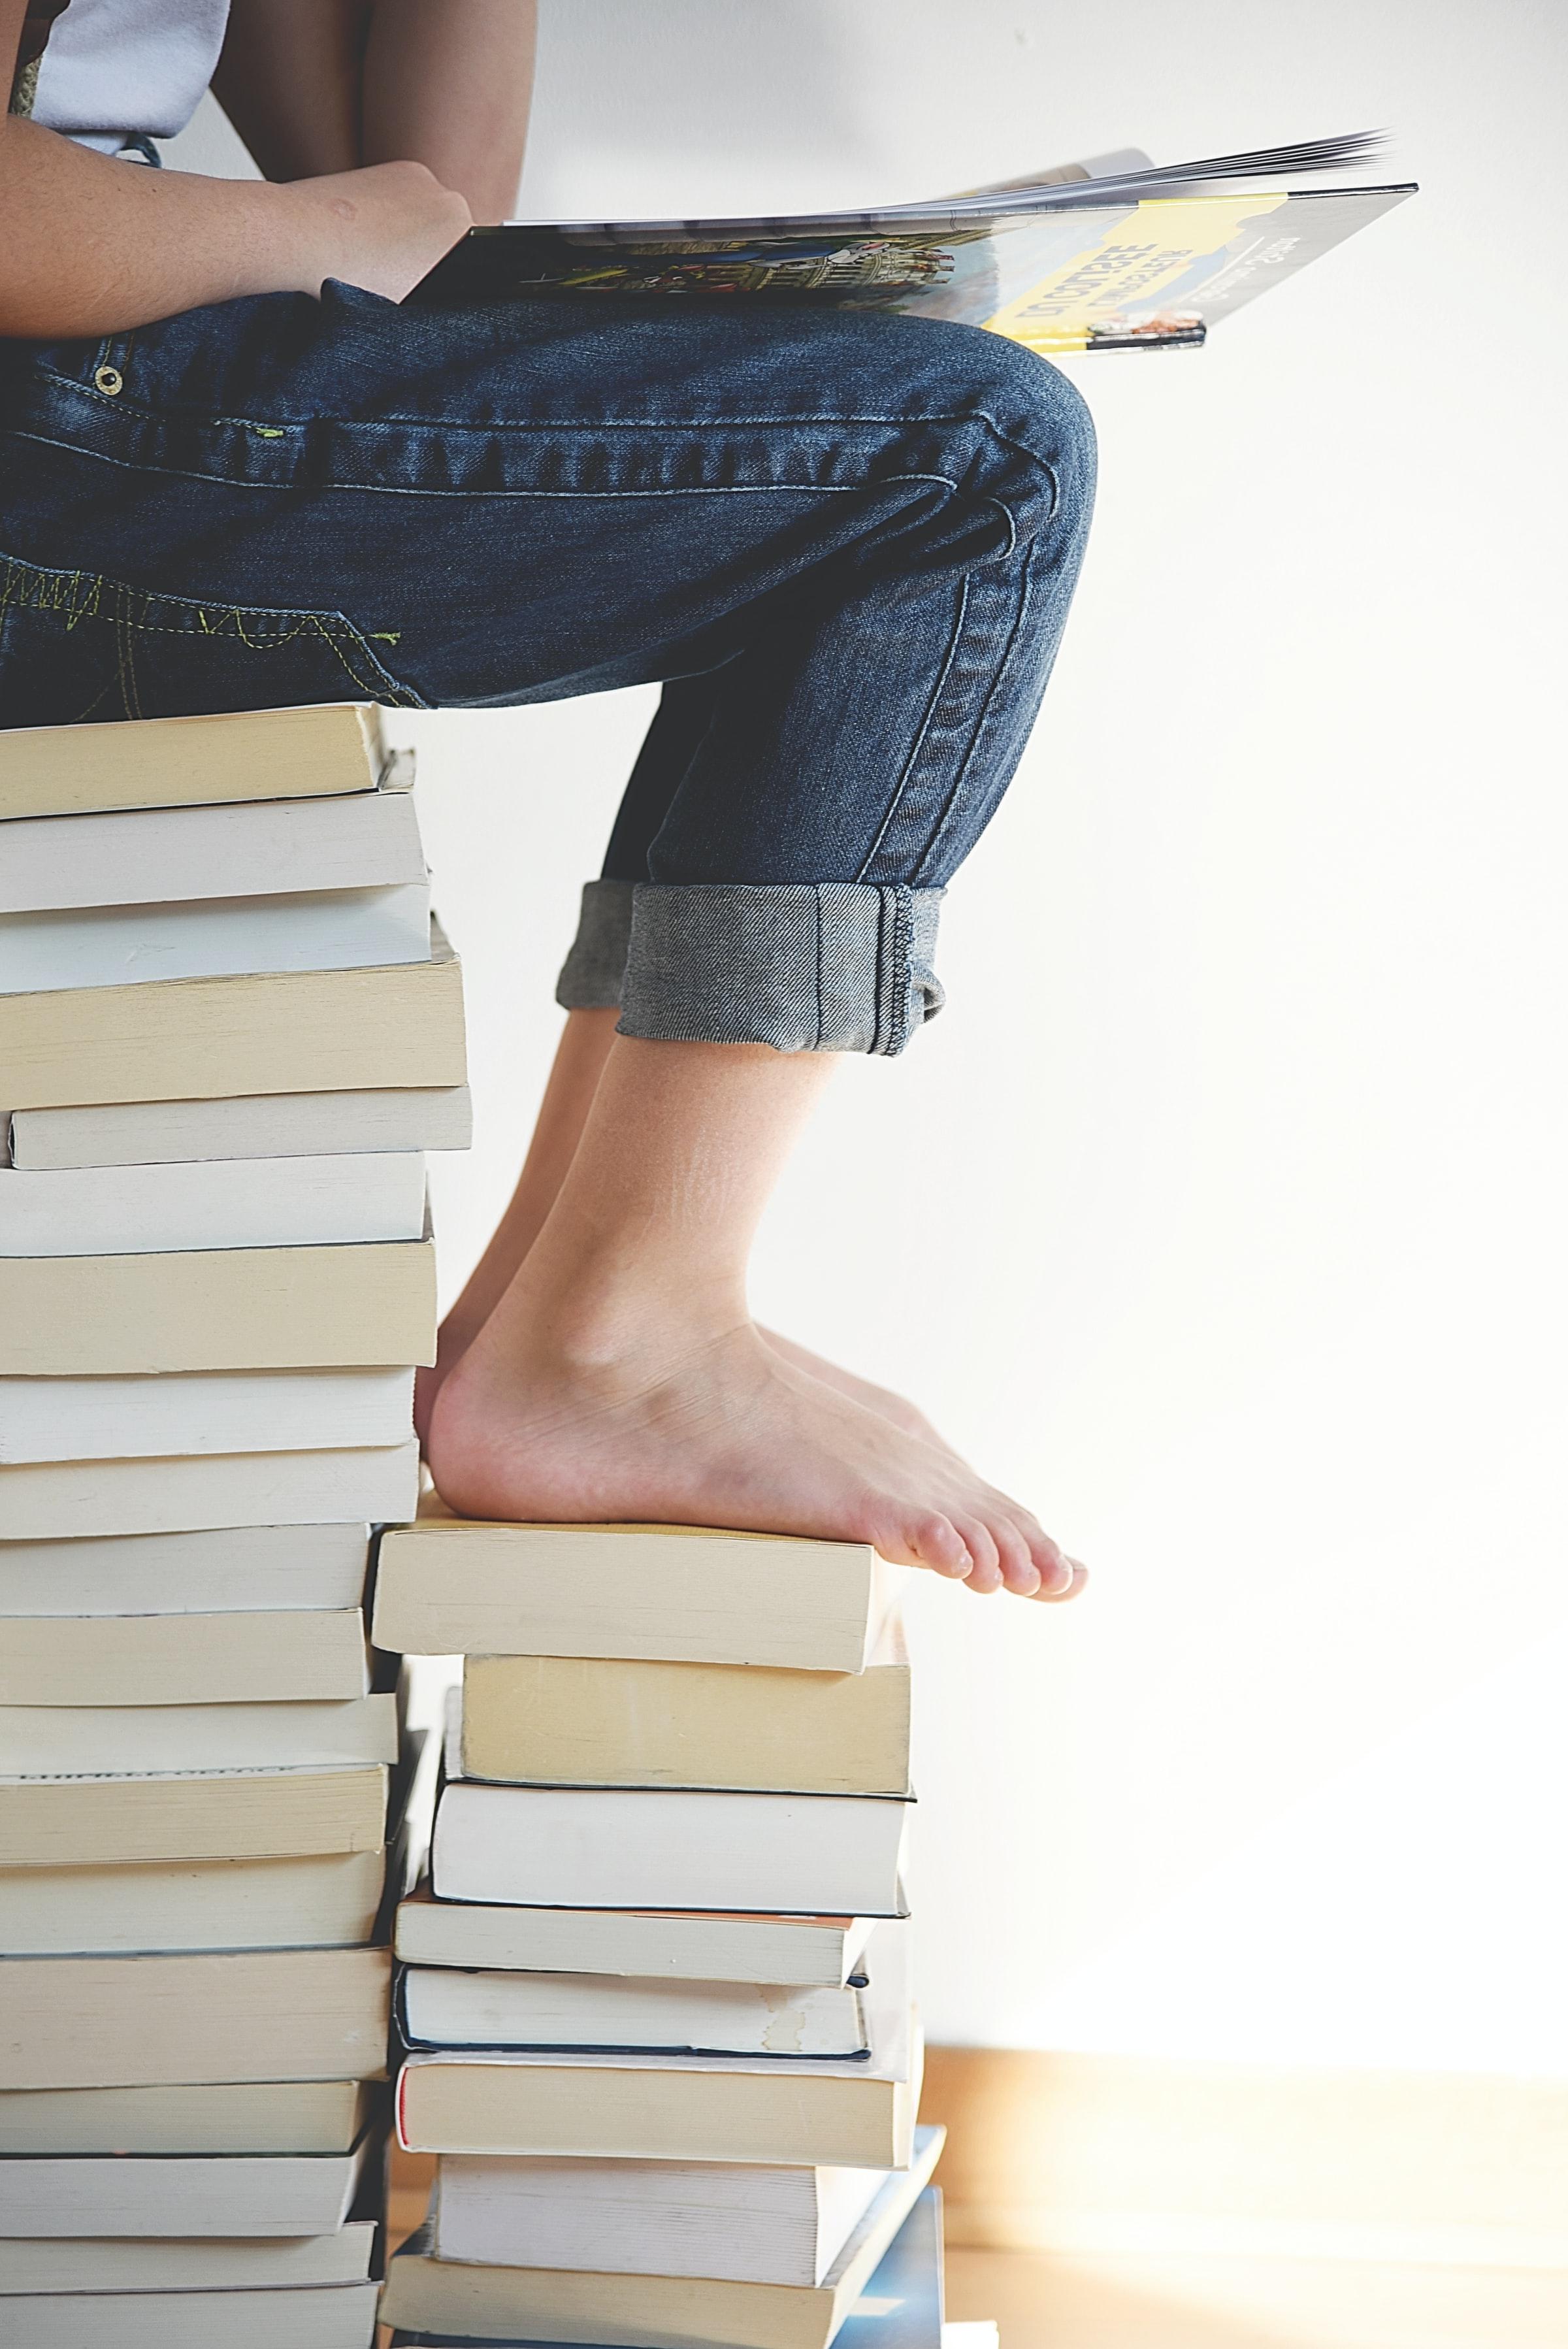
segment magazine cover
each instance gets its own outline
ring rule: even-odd
[[[416,298],[436,304],[555,295],[666,297],[721,301],[744,297],[894,310],[982,326],[1047,355],[1103,348],[1157,348],[1200,345],[1213,323],[1314,261],[1416,191],[1408,185],[1360,188],[1234,187],[1234,179],[1275,170],[1336,169],[1368,151],[1369,137],[1160,170],[1135,154],[1116,156],[1114,173],[1081,164],[932,203],[801,219],[630,223],[512,223],[473,231],[425,281]]]

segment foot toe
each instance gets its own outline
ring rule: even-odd
[[[919,1516],[902,1530],[901,1544],[906,1563],[927,1566],[950,1578],[962,1580],[969,1576],[975,1561],[956,1525],[945,1516],[934,1512]]]
[[[1021,1528],[1010,1518],[992,1520],[991,1528],[997,1550],[1000,1568],[1006,1587],[1016,1595],[1031,1598],[1040,1587],[1042,1577],[1032,1557],[1029,1545]]]
[[[1004,1577],[996,1543],[988,1526],[979,1518],[958,1517],[954,1520],[974,1562],[966,1578],[969,1588],[982,1595],[992,1595],[1004,1588]]]

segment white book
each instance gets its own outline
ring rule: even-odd
[[[0,1616],[170,1614],[304,1609],[336,1610],[361,1604],[367,1573],[369,1528],[362,1523],[297,1526],[255,1525],[211,1531],[0,1543]]]
[[[183,2239],[153,2237],[110,2239],[0,2238],[0,2297],[49,2292],[236,2291],[361,2282],[368,2279],[376,2236],[373,2220],[351,2220],[332,2233],[288,2238]]]
[[[392,888],[0,916],[0,995],[36,994],[188,979],[378,968],[428,961],[430,957],[429,885],[418,882]]]
[[[380,1848],[282,1858],[191,1860],[130,1865],[0,1868],[0,1955],[129,1955],[152,1951],[187,1952],[249,1948],[332,1947],[362,1944],[371,1938],[383,1899],[387,1857]]]
[[[583,1908],[704,1909],[896,1916],[910,1804],[894,1798],[650,1790],[502,1786],[448,1779],[438,1806],[432,1850],[432,1878],[437,1899]]]
[[[432,2222],[434,2256],[454,2262],[606,2273],[700,2277],[747,2282],[813,2287],[821,2282],[892,2173],[872,2168],[789,2168],[645,2161],[445,2156],[438,2159]],[[916,2131],[917,2158],[931,2132]]]
[[[0,1376],[0,1464],[107,1461],[207,1454],[247,1454],[396,1446],[411,1436],[414,1371],[394,1368],[359,1371],[191,1372],[42,1379]]]
[[[7,824],[0,866],[0,914],[369,888],[424,883],[427,875],[414,802],[407,794],[367,792],[341,797],[25,819]]]
[[[418,1239],[424,1229],[426,1197],[425,1161],[421,1153],[389,1153],[32,1172],[0,1168],[0,1257],[32,1257],[161,1252]]]
[[[936,2329],[915,2321],[914,2291],[923,2282],[940,2303],[940,2247],[934,2196],[926,2204],[921,2276],[897,2259],[898,2240],[920,2204],[944,2141],[939,2129],[924,2131],[908,2166],[890,2170],[820,2283],[789,2286],[740,2284],[726,2277],[628,2275],[611,2270],[540,2269],[449,2261],[436,2257],[428,2224],[401,2246],[390,2263],[382,2313],[397,2344],[411,2340],[442,2344],[477,2339],[512,2344],[520,2341],[682,2344],[684,2349],[826,2349],[852,2317],[843,2340],[897,2339],[912,2349],[936,2349]]]
[[[151,1774],[334,1767],[364,1763],[394,1763],[398,1754],[398,1707],[396,1694],[389,1691],[335,1701],[97,1706],[0,1705],[0,1780],[123,1777]]]
[[[562,2048],[852,2059],[867,2053],[869,2043],[860,1992],[855,1989],[686,1982],[522,1972],[482,1972],[414,1968],[403,1974],[401,1992],[405,2035],[411,2045],[441,2047]]]
[[[0,2341],[17,2349],[372,2349],[380,2285],[370,2283],[263,2290],[105,2292],[40,2295],[0,2305]]]
[[[412,1440],[401,1445],[345,1451],[304,1451],[146,1460],[122,1459],[0,1466],[0,1542],[331,1522],[405,1523],[418,1503],[418,1445]]]
[[[368,2160],[380,2150],[379,2137],[366,2136],[348,2156],[265,2156],[13,2158],[0,2166],[0,2237],[294,2237],[329,2233],[346,2223]]]
[[[238,1095],[231,1099],[139,1102],[18,1111],[10,1119],[8,1156],[12,1166],[31,1171],[187,1162],[211,1163],[233,1159],[467,1150],[472,1140],[472,1099],[466,1086],[425,1089]],[[4,1112],[0,1112],[0,1164],[6,1156]]]
[[[436,1900],[427,1882],[397,1907],[395,1933],[396,1954],[407,1964],[428,1967],[536,1971],[764,1985],[779,1982],[841,1988],[860,1974],[873,1920],[859,1918],[637,1911],[488,1905]]]

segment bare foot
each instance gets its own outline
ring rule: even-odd
[[[871,1542],[892,1561],[931,1568],[986,1592],[1006,1587],[1026,1597],[1070,1598],[1085,1577],[1025,1509],[986,1485],[960,1462],[785,1360],[750,1324],[627,1333],[602,1346],[549,1337],[518,1315],[503,1339],[492,1321],[442,1380],[430,1414],[427,1450],[437,1486],[450,1508],[469,1516],[555,1522],[642,1521],[707,1525]]]
[[[781,1333],[757,1325],[756,1334],[788,1363],[887,1421],[904,1433],[957,1459],[962,1458],[912,1401],[836,1364]],[[417,1371],[413,1421],[422,1448],[428,1450],[431,1417],[438,1390],[465,1352],[477,1331],[459,1333],[449,1319],[439,1332],[437,1364]]]

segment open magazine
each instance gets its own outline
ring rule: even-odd
[[[1303,174],[1346,171],[1377,152],[1378,134],[1357,134],[1161,168],[1132,150],[948,197],[861,212],[720,220],[603,223],[518,222],[474,230],[430,273],[412,299],[441,305],[548,295],[766,300],[894,310],[985,326],[1046,355],[1088,349],[1181,347],[1202,344],[1211,325],[1324,254],[1416,191],[1412,185],[1298,189],[1280,182]]]

